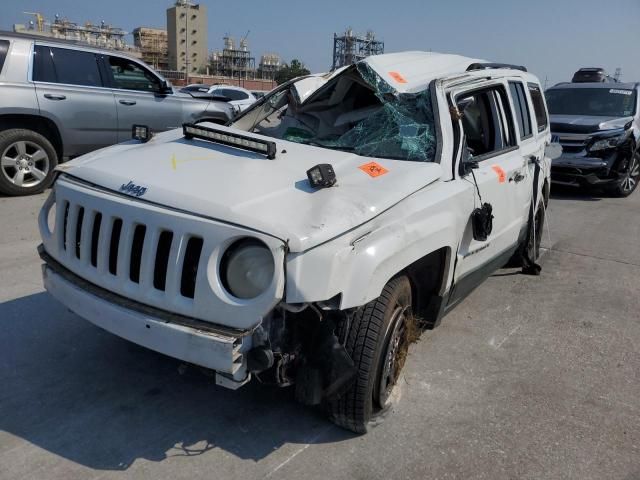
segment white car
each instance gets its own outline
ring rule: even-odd
[[[226,85],[215,85],[191,84],[182,88],[181,91],[191,93],[197,95],[196,91],[208,96],[218,96],[227,98],[237,113],[241,112],[245,110],[254,103],[257,99],[252,92],[244,88]]]
[[[549,155],[557,150],[550,140],[547,112],[538,79],[521,67],[488,63],[455,55],[409,52],[371,57],[331,75],[299,78],[270,92],[227,127],[206,123],[193,124],[149,138],[144,126],[136,127],[134,140],[81,157],[59,167],[59,175],[39,217],[44,285],[55,298],[85,319],[121,337],[178,359],[214,370],[217,384],[236,389],[253,378],[280,386],[295,385],[296,398],[307,405],[324,404],[335,424],[362,433],[394,402],[397,383],[409,346],[421,328],[432,328],[484,278],[511,259],[535,274],[549,188]]]

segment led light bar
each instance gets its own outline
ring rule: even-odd
[[[276,159],[276,142],[270,141],[262,140],[239,134],[188,123],[183,124],[183,134],[186,139],[197,138],[258,153],[264,154],[269,159]]]

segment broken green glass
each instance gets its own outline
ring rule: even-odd
[[[384,158],[403,159],[417,161],[433,161],[436,153],[436,137],[430,91],[426,90],[418,93],[399,93],[364,62],[359,62],[357,66],[358,71],[363,79],[373,88],[382,105],[379,110],[360,122],[332,143],[336,148],[345,147],[359,155]]]

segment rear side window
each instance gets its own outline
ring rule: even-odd
[[[509,82],[510,91],[515,110],[514,114],[520,131],[520,138],[523,139],[529,137],[532,133],[531,117],[523,83],[517,82]]]
[[[2,72],[3,66],[8,52],[9,46],[9,41],[5,40],[0,40],[0,73]]]
[[[538,127],[538,132],[544,131],[547,127],[548,123],[547,114],[544,102],[541,91],[539,85],[533,83],[529,83],[528,86],[535,114]]]
[[[36,46],[33,74],[33,80],[36,81],[76,85],[87,86],[95,86],[99,87],[103,86],[96,57],[93,53],[67,49],[43,46]]]
[[[233,101],[244,100],[248,99],[249,98],[247,94],[243,92],[238,90],[228,89],[221,89],[217,91],[221,93],[221,95],[226,97]]]

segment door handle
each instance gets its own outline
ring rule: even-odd
[[[535,155],[530,155],[528,159],[528,164],[530,164],[530,165],[538,162],[538,157]]]
[[[525,179],[525,177],[521,172],[517,172],[509,178],[510,183],[512,181],[514,181],[516,183],[518,183]]]
[[[44,94],[44,97],[51,100],[65,100],[67,96],[63,95],[49,94]]]
[[[136,101],[130,100],[119,100],[119,103],[124,105],[131,106],[136,104]]]

